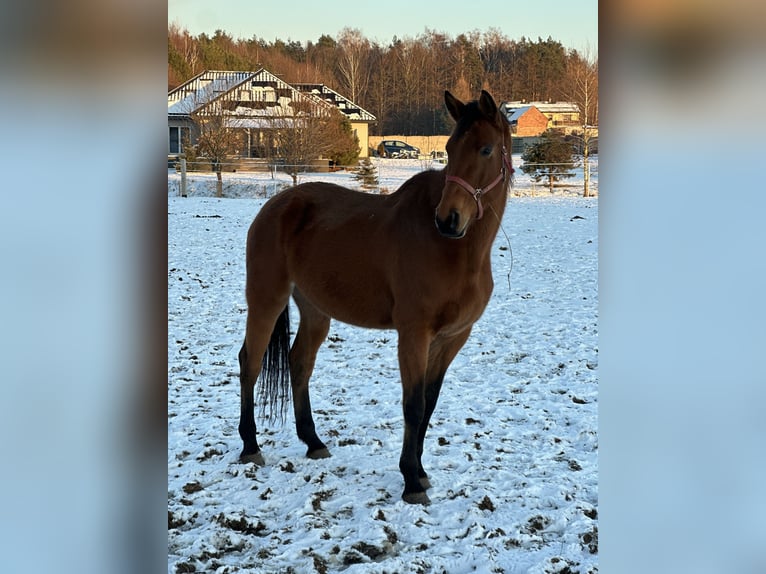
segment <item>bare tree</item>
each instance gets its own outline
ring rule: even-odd
[[[370,73],[368,63],[371,49],[369,41],[364,37],[359,29],[344,28],[341,32],[338,40],[339,54],[337,65],[340,82],[350,100],[355,102],[359,101],[359,96],[367,91]]]
[[[376,116],[378,121],[370,127],[378,135],[382,135],[384,126],[387,126],[387,122],[391,113],[392,105],[391,101],[389,97],[390,91],[389,87],[391,83],[390,77],[391,71],[390,67],[386,65],[387,60],[390,56],[382,50],[377,49],[372,53],[371,66],[374,72],[371,78],[367,96],[373,105],[369,108]]]
[[[357,158],[359,151],[358,142],[352,134],[343,129],[343,118],[341,113],[336,109],[310,97],[302,97],[291,102],[292,113],[274,117],[270,121],[270,127],[274,130],[276,146],[275,154],[285,161],[285,171],[291,175],[295,186],[297,182],[298,173],[320,158],[331,159],[336,152],[343,153],[349,145],[354,145]]]
[[[582,123],[589,125],[598,125],[598,59],[592,57],[587,49],[583,55],[573,50],[568,59],[564,87],[565,93],[563,94],[567,99],[576,103],[580,109]]]
[[[582,128],[582,132],[574,135],[577,140],[583,157],[584,197],[590,197],[590,169],[589,158],[591,154],[596,127],[598,123],[598,60],[590,57],[589,49],[582,56],[576,52],[570,54],[567,67],[567,98],[576,103],[579,109]]]
[[[396,107],[395,118],[399,120],[399,124],[406,127],[402,131],[404,135],[411,135],[416,124],[417,111],[420,103],[426,101],[426,96],[424,92],[423,71],[426,65],[428,52],[425,47],[415,39],[407,38],[396,42],[391,51],[394,56],[397,76],[390,79],[394,80],[390,90],[396,94],[395,107]]]
[[[239,136],[232,130],[228,126],[221,102],[214,102],[201,111],[192,115],[193,120],[199,129],[199,135],[196,148],[197,153],[208,158],[217,177],[216,184],[216,197],[223,197],[222,172],[221,174],[222,165],[228,157],[236,151],[240,142]]]

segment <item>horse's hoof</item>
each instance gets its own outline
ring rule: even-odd
[[[432,486],[428,477],[424,476],[419,478],[419,481],[422,487],[427,490],[431,488]]]
[[[417,504],[426,505],[430,504],[430,500],[426,492],[416,492],[412,493],[405,493],[402,497],[404,501],[410,504]]]
[[[249,454],[242,454],[240,457],[240,462],[245,463],[253,463],[257,466],[265,466],[265,460],[261,452],[257,450],[257,452]]]
[[[319,459],[328,458],[331,456],[329,451],[326,447],[310,451],[308,451],[306,456],[311,459]]]

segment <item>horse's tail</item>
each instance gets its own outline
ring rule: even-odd
[[[262,418],[266,418],[273,423],[278,415],[283,423],[285,421],[286,409],[291,393],[291,381],[289,361],[290,341],[290,335],[289,306],[286,306],[277,320],[262,361],[262,368],[258,379],[257,392],[257,402],[261,405],[260,414]],[[268,405],[268,417],[265,416]]]

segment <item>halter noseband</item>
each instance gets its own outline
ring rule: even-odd
[[[490,184],[483,188],[474,188],[464,180],[458,176],[446,175],[446,181],[457,183],[459,185],[473,197],[477,204],[478,209],[477,220],[480,220],[483,216],[483,206],[481,202],[481,196],[490,191],[502,181],[503,181],[507,173],[512,175],[515,171],[509,158],[507,152],[505,145],[502,146],[502,164],[500,173]]]

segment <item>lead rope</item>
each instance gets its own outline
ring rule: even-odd
[[[491,204],[488,204],[490,210],[498,221],[500,230],[501,230],[506,240],[509,249],[510,257],[510,264],[508,272],[506,276],[509,290],[510,293],[511,289],[511,275],[513,267],[513,254],[512,245],[510,239],[505,230],[499,217]]]
[[[510,293],[511,290],[511,277],[514,260],[512,246],[510,239],[503,226],[502,222],[491,203],[488,204],[488,205],[499,224],[499,228],[502,232],[506,240],[508,246],[510,257],[510,265],[506,277]],[[513,176],[515,171],[509,158],[511,154],[507,154],[505,146],[503,143],[504,163],[507,162],[507,167],[509,171],[509,176],[508,187],[505,191],[506,193],[510,193],[510,188]]]

